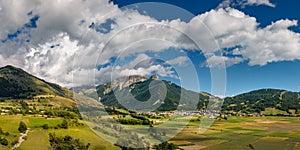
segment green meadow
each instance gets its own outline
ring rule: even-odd
[[[228,120],[216,120],[212,126],[204,133],[200,133],[199,127],[202,122],[195,120],[191,122],[179,133],[168,142],[173,143],[181,149],[199,149],[216,150],[239,149],[243,150],[256,149],[289,149],[294,150],[300,149],[300,118],[296,117],[228,117]],[[17,128],[20,121],[25,122],[28,128],[30,128],[26,139],[17,150],[31,150],[35,149],[42,150],[48,150],[50,147],[48,133],[54,133],[59,136],[69,135],[80,140],[84,143],[89,143],[91,144],[89,149],[93,150],[106,149],[108,150],[121,149],[113,145],[100,137],[90,129],[87,125],[81,126],[72,126],[67,129],[55,128],[44,129],[40,126],[47,124],[51,127],[54,127],[62,123],[63,118],[51,118],[17,115],[2,115],[0,118],[0,127],[5,131],[9,132],[9,135],[3,136],[11,142],[18,139],[20,135]],[[0,149],[10,149],[11,145],[5,147],[0,145]],[[81,124],[85,122],[80,120]]]
[[[31,150],[35,149],[42,150],[46,150],[50,149],[49,139],[48,134],[50,133],[54,133],[59,136],[63,136],[68,135],[72,136],[74,138],[79,139],[84,143],[90,143],[90,150],[97,149],[109,149],[107,150],[121,149],[106,141],[94,133],[87,125],[75,127],[70,127],[67,129],[56,129],[52,128],[48,129],[43,129],[41,126],[45,124],[49,124],[49,127],[54,127],[63,122],[63,118],[49,118],[29,116],[15,115],[2,115],[0,118],[0,127],[4,131],[10,132],[8,136],[3,136],[9,141],[9,145],[6,147],[1,145],[0,148],[2,150],[10,149],[12,147],[11,142],[18,139],[21,136],[18,130],[19,122],[21,121],[25,122],[28,128],[30,128],[26,139],[17,150]]]

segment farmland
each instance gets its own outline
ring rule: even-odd
[[[200,121],[193,119],[181,132],[167,142],[177,145],[180,149],[207,149],[211,150],[228,149],[300,149],[300,118],[296,117],[228,117],[227,120],[223,119],[216,120],[214,124],[205,132],[201,134],[199,129]],[[101,138],[87,126],[72,126],[67,129],[56,128],[51,128],[60,124],[65,119],[59,117],[55,118],[51,118],[17,115],[2,115],[0,118],[0,126],[3,131],[9,132],[9,136],[4,136],[11,142],[18,139],[19,133],[17,128],[20,121],[25,122],[29,128],[30,128],[26,139],[18,149],[23,150],[37,149],[45,150],[50,148],[48,133],[54,133],[59,136],[69,135],[80,140],[84,143],[90,143],[90,149],[119,149],[119,148]],[[48,124],[50,128],[45,130],[41,126],[44,124]],[[8,149],[12,146],[10,145],[6,147],[1,145],[0,149]],[[147,127],[147,125],[134,125],[138,127],[144,126]],[[79,122],[83,123],[85,122],[79,119]]]
[[[219,120],[214,123],[205,133],[199,135],[199,126],[196,126],[198,122],[193,122],[188,125],[184,130],[172,139],[169,141],[179,146],[179,147],[183,149],[210,149],[214,150],[227,149],[300,149],[300,119],[295,117],[294,118],[290,117],[229,117],[228,120]]]
[[[20,69],[8,66],[0,69],[0,76],[2,76],[2,94],[0,91],[0,106],[1,110],[0,121],[0,149],[7,150],[15,146],[18,150],[47,149],[127,149],[137,147],[147,149],[153,148],[160,149],[184,149],[188,150],[201,149],[223,150],[232,149],[300,149],[300,125],[299,110],[300,96],[298,92],[289,92],[284,90],[268,89],[263,89],[231,97],[225,98],[221,113],[217,111],[206,112],[208,98],[212,98],[219,105],[220,99],[205,93],[200,93],[197,110],[189,111],[185,109],[197,103],[185,105],[180,111],[172,110],[178,106],[181,87],[169,82],[164,81],[168,87],[167,100],[158,111],[146,112],[139,112],[134,109],[126,109],[118,107],[111,88],[105,87],[108,85],[98,87],[98,92],[104,105],[95,100],[73,92],[65,88],[47,82],[31,75]],[[150,81],[158,79],[149,79],[133,76],[130,81],[133,92],[142,102],[152,95],[147,91]],[[206,117],[209,121],[216,117],[216,121],[210,127],[210,123],[202,119]],[[187,97],[192,95],[198,93],[189,91]],[[161,143],[164,139],[169,141]],[[201,128],[207,124],[207,128]],[[139,78],[146,81],[140,81]]]
[[[62,136],[69,135],[75,138],[79,139],[85,143],[90,143],[90,149],[118,149],[118,148],[102,139],[98,136],[89,128],[85,125],[76,127],[70,127],[67,129],[44,129],[41,127],[43,124],[47,124],[51,127],[57,126],[59,124],[63,121],[63,118],[49,118],[29,116],[15,115],[2,115],[0,118],[0,127],[5,131],[9,132],[9,136],[3,136],[11,143],[13,141],[18,139],[20,135],[18,131],[18,125],[21,120],[26,123],[28,128],[30,128],[26,139],[21,145],[18,149],[21,150],[30,150],[35,149],[46,150],[50,148],[48,133],[54,133],[57,135]],[[6,147],[4,146],[0,146],[0,149],[9,149],[13,146],[10,144]]]

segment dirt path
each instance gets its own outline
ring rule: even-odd
[[[283,95],[287,92],[285,91],[281,92],[280,95],[279,100],[282,100]]]
[[[28,128],[25,133],[20,133],[21,135],[18,140],[18,141],[11,149],[11,150],[15,150],[16,149],[21,145],[24,140],[25,142],[25,137],[26,137],[29,131],[29,128]]]

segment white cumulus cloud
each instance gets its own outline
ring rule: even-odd
[[[276,7],[275,4],[272,3],[268,0],[224,0],[223,2],[219,4],[218,8],[234,7],[239,6],[243,7],[248,6],[252,6],[252,5],[256,6],[263,5],[271,7]]]
[[[227,67],[246,61],[251,65],[265,65],[272,62],[300,60],[300,34],[289,29],[290,27],[298,25],[298,21],[286,19],[277,20],[262,28],[256,18],[236,9],[228,7],[222,7],[197,15],[188,22],[184,22],[180,20],[166,20],[160,21],[130,9],[122,10],[106,0],[31,0],[20,1],[11,0],[9,1],[0,1],[0,20],[6,20],[0,23],[0,60],[1,66],[11,64],[23,68],[33,74],[52,82],[58,83],[65,86],[70,86],[86,84],[92,84],[94,80],[93,75],[95,74],[97,82],[105,82],[105,78],[109,77],[112,68],[108,66],[98,71],[95,65],[108,63],[113,58],[125,58],[122,56],[137,55],[136,59],[128,62],[122,70],[117,72],[121,75],[136,74],[147,75],[154,71],[158,71],[163,76],[173,76],[173,69],[157,64],[145,67],[130,67],[135,65],[143,59],[151,59],[145,52],[162,52],[169,48],[191,50],[201,50],[207,57],[208,66],[218,66],[225,62]],[[241,5],[260,5],[275,6],[269,0],[245,0]],[[111,19],[110,29],[104,29],[106,33],[96,32],[90,25],[98,25],[106,22]],[[182,56],[168,61],[169,64],[183,65],[187,58]],[[25,27],[32,23],[33,16],[40,16],[36,22],[37,28],[31,28]],[[220,51],[226,51],[224,56],[220,55]],[[11,34],[15,38],[7,38]],[[28,39],[31,41],[21,41]]]

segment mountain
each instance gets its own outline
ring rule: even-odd
[[[288,113],[300,113],[300,92],[292,92],[284,90],[272,89],[259,89],[261,90],[257,90],[242,94],[232,97],[228,97],[224,99],[223,110],[224,111],[238,112],[249,113],[259,113],[263,112],[267,110],[274,109]]]
[[[105,84],[97,86],[96,89],[88,86],[75,89],[77,88],[72,89],[79,94],[73,95],[73,92],[56,84],[45,81],[30,74],[19,68],[18,68],[9,65],[4,67],[0,68],[0,100],[18,99],[47,98],[51,104],[58,106],[68,106],[75,107],[75,102],[72,97],[74,96],[83,100],[80,103],[94,102],[95,101],[84,96],[88,96],[98,100],[103,104],[107,106],[122,107],[130,108],[138,110],[142,108],[146,110],[153,110],[152,107],[159,111],[166,111],[179,109],[184,110],[205,109],[210,98],[216,98],[208,93],[202,92],[199,93],[187,90],[169,81],[161,80],[156,74],[149,78],[138,75],[120,78],[117,79]],[[300,92],[294,92],[276,89],[261,89],[234,96],[225,98],[222,108],[222,112],[237,113],[255,113],[288,114],[300,114]]]
[[[71,91],[56,84],[47,82],[47,81],[38,78],[30,74],[19,68],[17,68],[9,65],[4,67],[0,68],[0,98],[3,99],[10,99],[31,98],[40,95],[49,95],[58,96],[71,99],[72,97],[72,93]]]
[[[134,109],[142,108],[148,110],[144,107],[154,108],[157,104],[158,108],[155,110],[162,111],[176,110],[178,106],[178,108],[183,109],[202,109],[208,101],[212,96],[206,93],[198,93],[184,89],[177,85],[171,82],[163,80],[159,80],[158,75],[153,75],[152,77],[148,78],[141,76],[135,76],[130,76],[127,78],[120,78],[113,81],[96,87],[97,92],[101,103],[107,106],[123,107],[125,105],[129,107],[134,107]],[[167,89],[166,91],[162,89]]]

